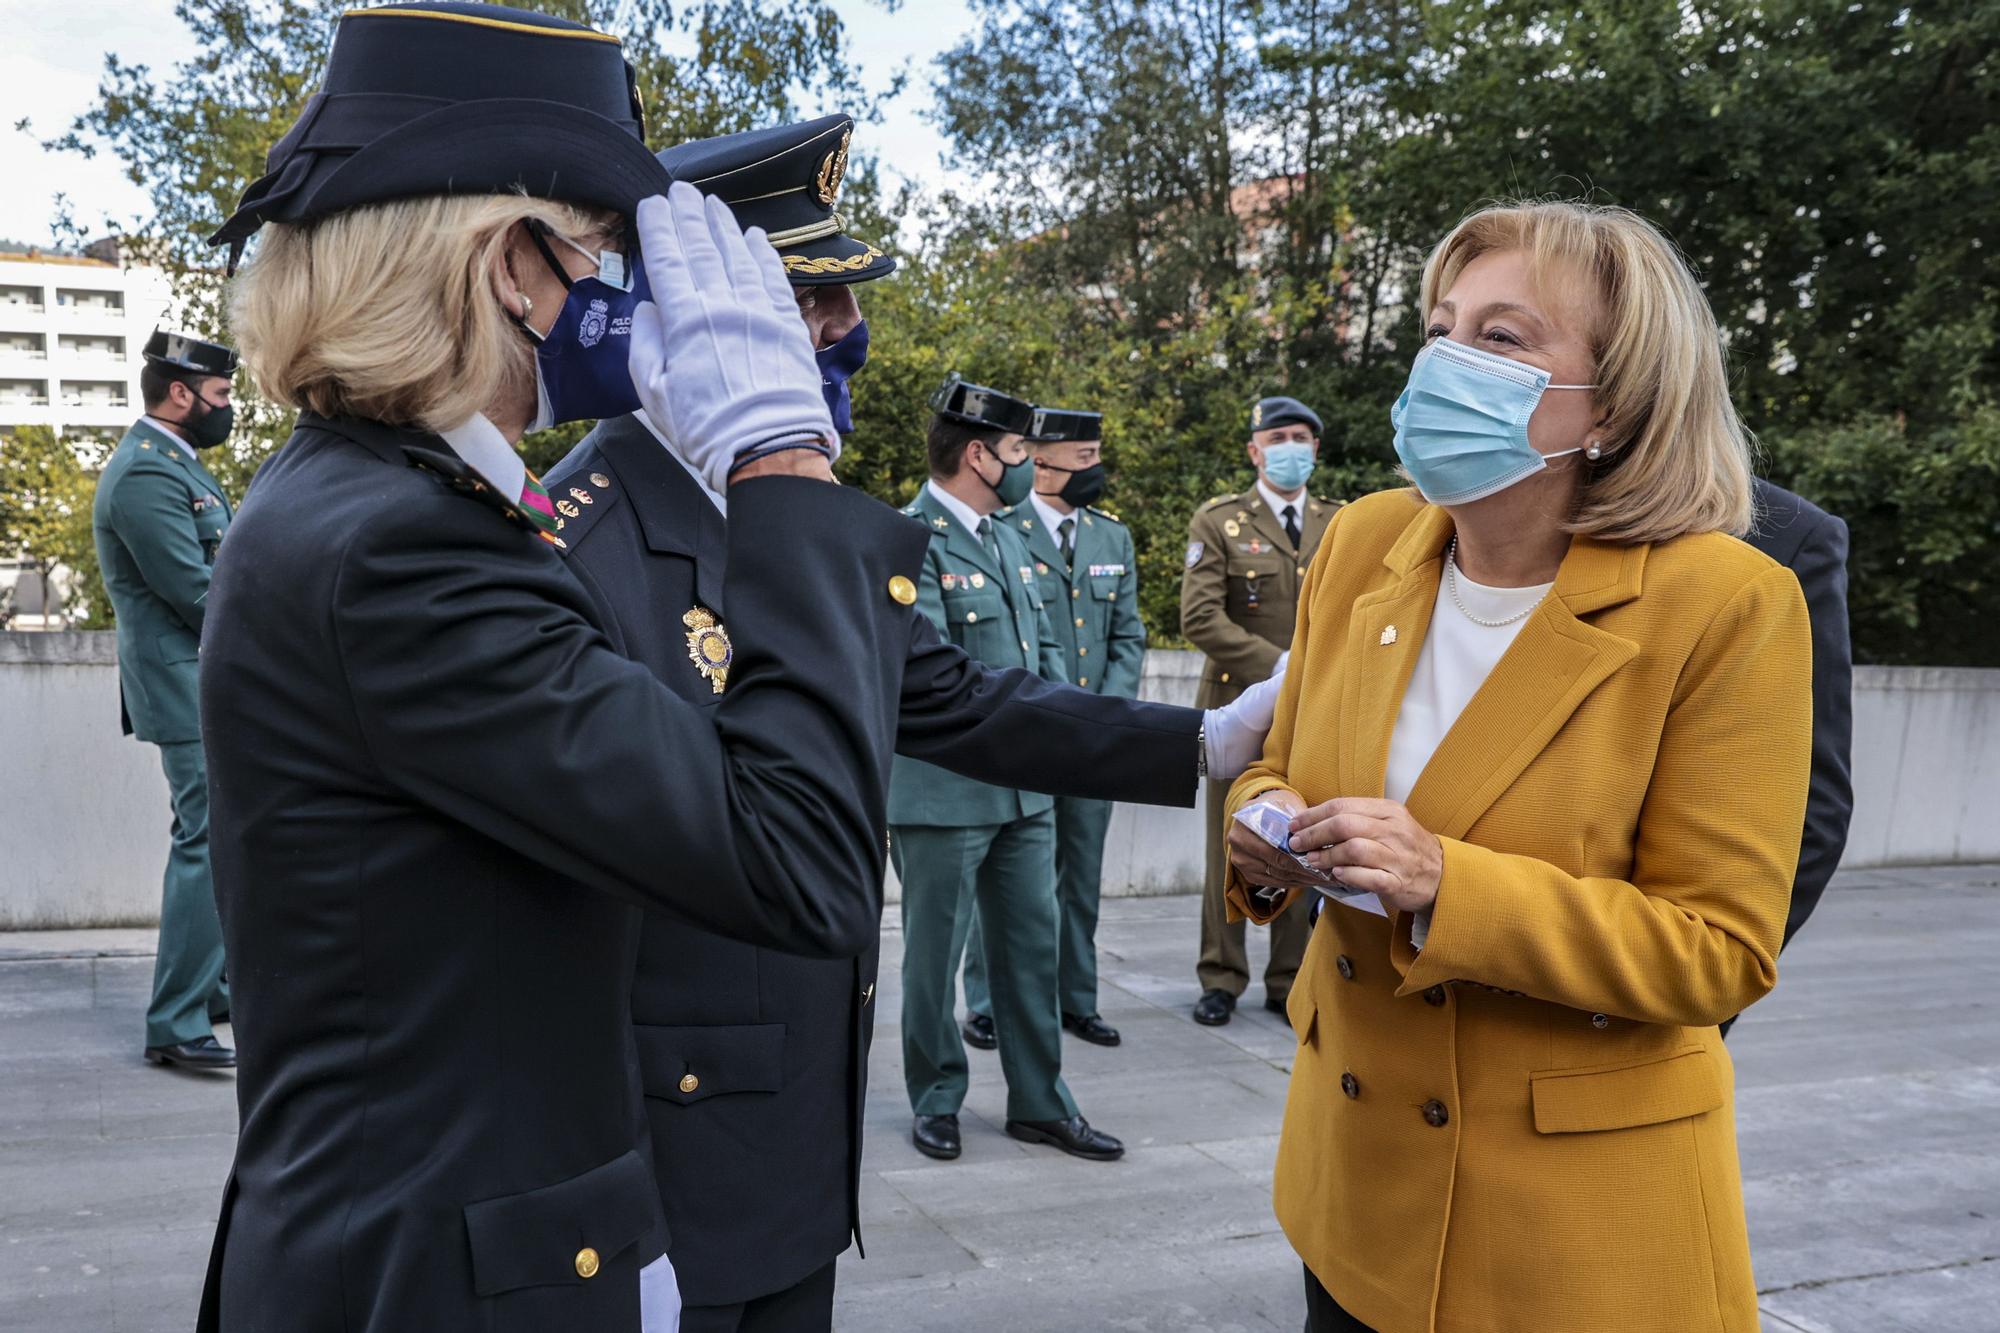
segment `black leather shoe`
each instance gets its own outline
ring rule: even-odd
[[[1211,989],[1205,991],[1193,1008],[1193,1019],[1199,1024],[1210,1026],[1220,1026],[1228,1023],[1236,1006],[1236,997],[1228,992],[1218,989]]]
[[[1008,1120],[1004,1128],[1010,1136],[1024,1142],[1045,1144],[1056,1147],[1071,1155],[1091,1160],[1108,1161],[1121,1157],[1126,1149],[1120,1140],[1091,1128],[1083,1117],[1076,1115],[1065,1120],[1047,1121],[1026,1121]]]
[[[968,1014],[961,1026],[961,1031],[964,1041],[974,1047],[984,1050],[993,1050],[997,1048],[997,1036],[992,1019],[987,1015],[974,1012]]]
[[[1264,1001],[1264,1009],[1276,1015],[1289,1029],[1290,1025],[1287,1007],[1286,999],[1267,997]]]
[[[1063,1029],[1091,1043],[1107,1047],[1115,1047],[1121,1043],[1120,1033],[1103,1021],[1099,1014],[1081,1016],[1065,1013],[1060,1017]]]
[[[913,1143],[919,1152],[938,1160],[955,1160],[961,1155],[961,1139],[957,1115],[917,1115],[914,1120],[912,1134]]]
[[[235,1051],[222,1045],[212,1035],[193,1041],[146,1048],[143,1056],[148,1063],[199,1070],[219,1070],[235,1068],[237,1063]]]

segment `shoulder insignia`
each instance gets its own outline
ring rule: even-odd
[[[1095,506],[1088,506],[1089,511],[1097,516],[1122,525],[1122,520],[1115,514]]]
[[[616,505],[622,496],[607,473],[600,470],[564,474],[541,479],[556,511],[557,547],[565,550],[585,537],[594,525],[596,519]]]
[[[1233,502],[1237,497],[1233,495],[1219,495],[1204,503],[1203,508],[1208,509],[1227,504]]]

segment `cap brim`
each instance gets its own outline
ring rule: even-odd
[[[564,104],[532,99],[491,99],[452,104],[394,129],[347,156],[322,156],[288,198],[246,205],[212,239],[212,243],[246,235],[262,221],[302,222],[369,204],[437,195],[496,194],[521,189],[534,196],[607,209],[631,218],[642,198],[664,193],[673,178],[636,136],[606,117]]]
[[[877,246],[870,245],[843,234],[834,234],[817,240],[784,247],[780,253],[785,265],[788,280],[795,286],[850,285],[884,277],[896,269],[897,261]]]

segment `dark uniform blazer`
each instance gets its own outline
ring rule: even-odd
[[[904,517],[855,491],[795,477],[754,480],[732,492],[746,538],[730,549],[732,689],[714,709],[696,708],[610,645],[596,606],[561,558],[435,436],[308,414],[253,486],[217,563],[207,611],[202,684],[216,886],[231,967],[242,1128],[212,1255],[201,1326],[229,1330],[630,1330],[639,1326],[637,1273],[667,1242],[646,1152],[629,1007],[642,904],[733,937],[829,957],[851,957],[875,940],[881,908],[887,778],[903,658],[916,616],[889,588],[920,565],[925,542]]]
[[[1794,571],[1806,599],[1813,638],[1813,746],[1810,789],[1803,840],[1784,937],[1788,943],[1816,907],[1842,856],[1852,812],[1850,757],[1852,722],[1852,672],[1847,605],[1848,530],[1844,522],[1799,496],[1758,478],[1753,486],[1757,515],[1749,543]]]
[[[1270,675],[1279,655],[1291,645],[1300,588],[1320,541],[1340,504],[1305,493],[1300,500],[1301,547],[1294,551],[1282,525],[1254,485],[1242,494],[1207,501],[1190,522],[1181,605],[1183,634],[1207,656],[1196,703],[1203,708],[1222,707]]]
[[[877,940],[847,960],[811,959],[741,943],[664,915],[646,915],[633,1004],[657,1181],[672,1232],[671,1255],[684,1299],[692,1305],[732,1304],[789,1287],[834,1259],[858,1230],[858,1176],[866,1059],[874,1022]],[[1188,806],[1194,798],[1198,713],[1051,687],[1026,670],[992,671],[941,641],[926,617],[909,622],[896,750],[992,783],[1076,784],[1062,793]],[[699,605],[735,632],[737,615],[724,613],[724,568],[741,557],[712,501],[636,419],[602,424],[544,480],[552,496],[578,512],[564,518],[570,566],[616,616],[609,632],[687,701],[706,707],[720,702],[690,656],[683,616]],[[790,546],[744,507],[730,494],[736,541]]]

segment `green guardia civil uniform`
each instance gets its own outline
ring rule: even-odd
[[[1033,503],[1023,503],[997,516],[1026,541],[1069,682],[1093,692],[1131,699],[1139,693],[1147,636],[1138,609],[1136,558],[1132,535],[1119,519],[1100,508],[1084,507],[1071,514],[1071,556],[1063,558],[1059,533],[1051,532]],[[1061,1012],[1083,1017],[1098,1013],[1098,983],[1095,935],[1099,913],[1102,861],[1112,802],[1059,796],[1054,805],[1059,926],[1058,989]],[[967,948],[964,982],[967,1009],[988,1014],[990,1001],[980,921],[975,920]]]
[[[968,1063],[954,1013],[953,983],[976,906],[985,926],[985,948],[992,979],[992,1007],[1011,1120],[1054,1120],[1076,1115],[1076,1106],[1060,1074],[1060,1021],[1057,989],[1058,919],[1054,880],[1055,823],[1052,797],[979,783],[926,763],[898,757],[893,767],[888,806],[892,860],[901,883],[904,940],[902,1022],[906,1086],[917,1115],[956,1114],[968,1088]],[[989,516],[990,549],[925,488],[903,512],[928,527],[932,539],[918,583],[918,607],[949,641],[994,668],[1023,668],[1053,680],[1067,677],[1031,555],[1017,527]]]
[[[123,729],[159,748],[172,809],[171,843],[163,883],[160,936],[153,989],[146,1022],[148,1048],[197,1041],[212,1034],[214,1020],[229,1009],[221,935],[209,866],[207,786],[198,708],[198,647],[211,568],[233,513],[222,488],[186,442],[143,418],[127,431],[99,477],[92,514],[94,540],[105,586],[116,616]]]

